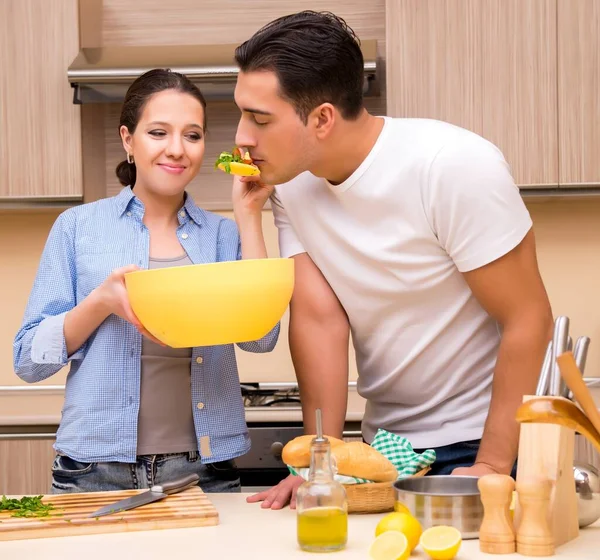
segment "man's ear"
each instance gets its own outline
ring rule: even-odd
[[[314,109],[309,116],[309,123],[313,126],[315,133],[319,139],[325,139],[331,132],[335,124],[336,114],[334,106],[330,103],[323,103]]]
[[[132,154],[133,149],[132,146],[132,136],[129,132],[128,128],[124,125],[122,125],[119,130],[122,141],[123,147],[127,153]]]

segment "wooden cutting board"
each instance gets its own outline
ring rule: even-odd
[[[43,503],[50,503],[55,507],[50,512],[50,516],[39,518],[19,518],[11,517],[11,511],[0,512],[0,541],[94,534],[195,527],[217,525],[219,521],[218,512],[203,491],[198,486],[170,496],[165,499],[130,510],[97,518],[87,517],[101,507],[145,491],[140,490],[88,493],[49,495],[43,497]]]

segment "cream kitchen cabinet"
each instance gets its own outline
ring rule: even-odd
[[[528,188],[558,186],[558,165],[556,27],[556,0],[386,0],[386,67],[388,114],[393,116],[434,118],[448,121],[471,130],[490,140],[502,150],[510,165],[517,184]]]
[[[24,435],[18,438],[12,437],[6,434],[0,434],[0,498],[3,494],[24,495],[48,494],[51,486],[51,469],[55,454],[53,449],[54,437],[50,435],[46,437],[36,437]]]
[[[73,95],[67,79],[67,68],[79,49],[78,0],[1,0],[0,5],[0,199],[36,199],[77,200],[82,198],[82,168],[80,110],[73,102]]]
[[[556,0],[480,0],[482,16],[482,64],[483,68],[482,85],[483,135],[501,149],[510,165],[517,184],[528,188],[541,187],[554,187],[558,184],[557,69]]]
[[[559,174],[561,186],[569,187],[592,186],[600,186],[600,0],[558,0],[558,115],[559,137]]]

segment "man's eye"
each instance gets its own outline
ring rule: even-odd
[[[254,123],[258,125],[259,126],[263,126],[269,123],[267,122],[269,121],[260,121],[255,117],[257,116],[253,116]]]

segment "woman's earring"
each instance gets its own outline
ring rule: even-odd
[[[128,152],[127,155],[127,163],[131,165],[132,164],[134,163],[134,160],[132,155]]]

